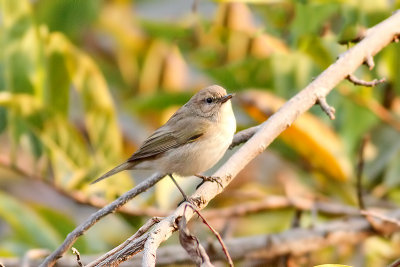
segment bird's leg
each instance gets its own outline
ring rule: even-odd
[[[168,175],[172,180],[176,186],[178,188],[184,199],[184,201],[186,201],[190,202],[189,199],[182,189],[178,184],[174,178],[173,178],[172,174],[168,174]]]
[[[196,189],[200,187],[204,182],[208,181],[212,182],[216,182],[220,187],[221,185],[221,188],[223,188],[222,181],[220,177],[206,176],[198,174],[193,175],[195,176],[202,179],[203,180],[196,188]]]

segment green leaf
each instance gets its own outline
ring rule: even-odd
[[[400,133],[394,129],[388,126],[381,124],[372,131],[371,136],[371,142],[376,149],[376,156],[366,161],[365,166],[364,172],[366,177],[370,182],[375,180],[388,166],[392,165],[394,160],[398,165],[398,158],[400,150]],[[397,167],[393,169],[393,165],[388,171],[386,179],[390,179],[386,182],[392,183],[391,172],[396,172]]]
[[[33,246],[52,249],[55,249],[61,241],[61,237],[54,229],[51,225],[31,209],[16,199],[0,191],[0,216],[13,230],[17,238]]]
[[[305,4],[298,1],[296,1],[294,15],[295,13],[295,17],[291,24],[291,33],[294,44],[297,44],[298,40],[303,36],[308,35],[315,35],[319,33],[324,25],[330,17],[339,11],[337,3],[329,3],[325,4],[309,3]]]
[[[71,231],[75,229],[76,225],[74,221],[68,215],[55,210],[46,206],[36,204],[31,206],[37,213],[51,225],[52,225],[57,232],[61,237],[66,237]],[[85,253],[87,249],[86,245],[85,238],[80,238],[74,243],[74,247],[78,249],[81,253]]]
[[[64,60],[64,55],[58,52],[50,54],[47,58],[47,68],[48,86],[45,92],[45,102],[48,107],[52,109],[56,112],[61,114],[67,117],[68,113],[69,103],[69,93],[70,89],[71,81],[65,59]]]
[[[189,100],[193,93],[187,92],[178,92],[174,93],[162,92],[158,92],[158,93],[151,95],[136,96],[130,100],[125,101],[126,108],[132,110],[136,112],[143,112],[163,110],[171,106],[175,105],[180,106],[184,104]]]

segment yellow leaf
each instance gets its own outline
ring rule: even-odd
[[[294,123],[281,134],[279,138],[288,145],[298,152],[302,157],[306,158],[314,169],[328,176],[338,180],[343,181],[352,176],[352,167],[350,162],[346,155],[342,142],[333,130],[326,125],[319,119],[315,116],[309,113],[305,113],[298,118]],[[240,103],[251,117],[260,122],[264,121],[284,104],[284,100],[268,92],[262,91],[256,91],[254,90],[245,92],[240,98]]]

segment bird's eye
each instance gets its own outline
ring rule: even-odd
[[[206,99],[206,102],[210,104],[211,103],[213,102],[213,99],[210,97]]]

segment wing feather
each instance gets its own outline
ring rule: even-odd
[[[194,124],[190,122],[187,125],[188,119],[186,118],[180,118],[180,120],[176,120],[172,123],[171,122],[172,117],[166,124],[155,131],[151,136],[146,139],[142,145],[127,161],[133,161],[147,158],[155,156],[174,148],[181,146],[190,142],[193,142],[199,138],[204,135],[207,128],[207,122],[202,122]],[[173,123],[174,127],[170,127]]]

